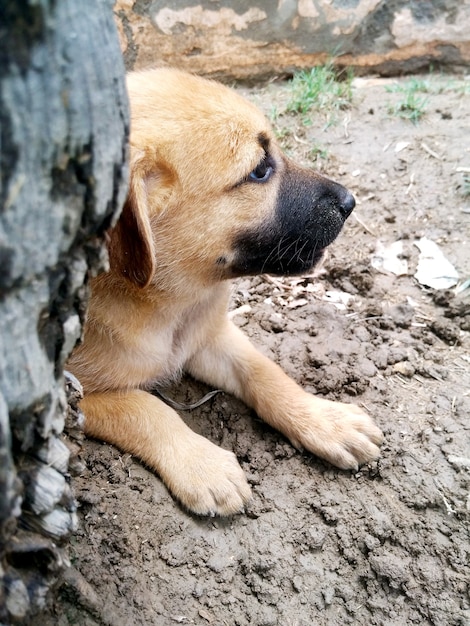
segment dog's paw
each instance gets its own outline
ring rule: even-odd
[[[245,476],[234,454],[217,446],[203,437],[193,433],[191,437],[177,448],[172,456],[171,462],[167,463],[162,477],[173,495],[189,510],[199,515],[218,516],[226,516],[243,512],[245,505],[251,498],[251,491]]]
[[[368,415],[356,405],[334,402],[317,398],[313,396],[308,396],[307,405],[307,412],[301,414],[296,422],[295,432],[290,432],[289,437],[294,446],[305,449],[326,460],[342,469],[357,469],[360,465],[376,459],[380,455],[379,447],[383,440],[383,434]]]

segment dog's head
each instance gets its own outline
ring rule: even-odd
[[[153,283],[169,289],[179,280],[205,284],[231,277],[261,273],[298,274],[310,270],[321,257],[325,248],[335,239],[355,204],[353,196],[342,186],[306,169],[297,166],[280,151],[269,123],[258,109],[233,91],[218,83],[169,69],[157,69],[128,75],[128,85],[131,107],[130,191],[121,216],[110,237],[110,266],[140,287]]]

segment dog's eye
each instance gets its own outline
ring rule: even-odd
[[[274,170],[274,169],[268,158],[269,157],[265,157],[249,175],[247,180],[259,183],[263,183],[267,181],[271,176]]]

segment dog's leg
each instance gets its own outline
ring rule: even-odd
[[[214,332],[211,342],[187,363],[187,371],[196,378],[238,396],[254,409],[262,419],[281,432],[299,449],[304,448],[343,469],[355,469],[360,464],[375,459],[379,454],[378,446],[382,440],[382,433],[358,406],[325,400],[307,393],[283,372],[280,367],[256,350],[247,337],[233,324],[227,320],[218,332]]]
[[[86,395],[80,405],[86,417],[85,431],[87,435],[112,443],[124,451],[134,454],[159,474],[170,490],[186,507],[197,514],[210,515],[228,515],[240,512],[250,497],[250,488],[234,454],[219,447],[189,429],[175,411],[149,393],[139,390]]]

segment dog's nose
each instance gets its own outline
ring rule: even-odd
[[[347,190],[345,194],[341,200],[339,208],[341,213],[345,219],[349,216],[355,207],[356,203],[354,196]]]

